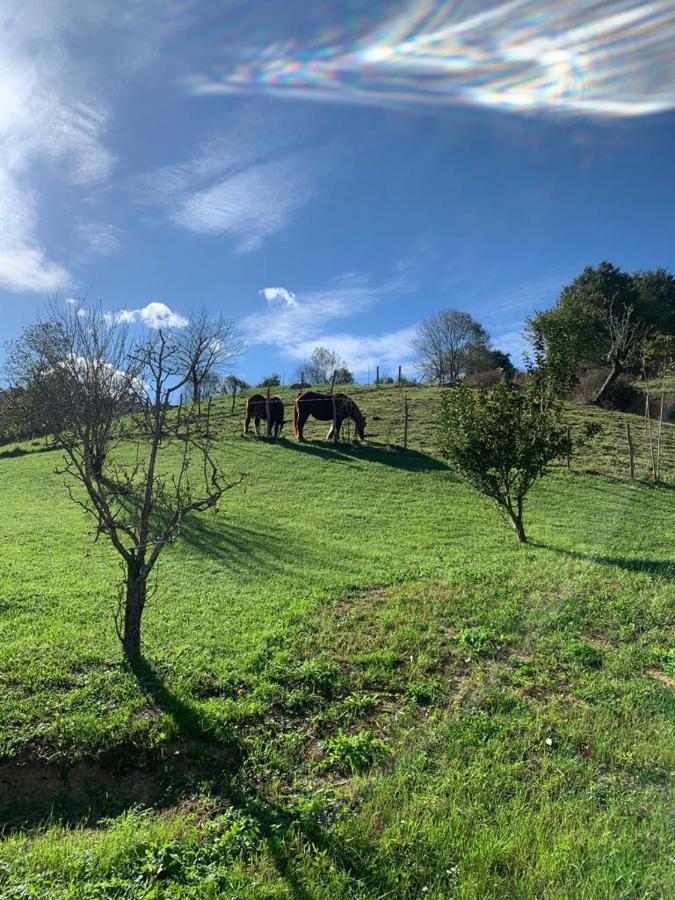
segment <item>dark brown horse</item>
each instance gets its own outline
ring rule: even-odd
[[[344,393],[326,394],[310,391],[305,391],[296,396],[294,408],[294,434],[300,441],[304,441],[303,429],[310,415],[321,421],[331,421],[331,427],[327,435],[327,440],[339,439],[341,426],[345,419],[350,418],[354,421],[357,435],[361,440],[365,439],[366,420],[356,403]]]
[[[246,400],[246,411],[245,434],[249,433],[250,421],[254,421],[256,435],[259,436],[260,420],[267,420],[268,403],[269,401],[270,432],[274,437],[278,437],[284,427],[284,404],[280,397],[272,396],[268,399],[265,395],[255,394]]]

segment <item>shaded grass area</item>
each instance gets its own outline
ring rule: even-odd
[[[675,543],[672,491],[558,470],[534,490],[526,511],[533,544],[520,549],[490,504],[476,497],[424,449],[425,429],[409,454],[380,445],[365,447],[246,440],[225,431],[220,453],[228,472],[250,471],[245,487],[226,496],[220,513],[190,519],[182,542],[167,553],[147,616],[145,659],[135,672],[122,663],[112,624],[116,560],[104,544],[93,544],[81,511],[68,502],[51,453],[0,460],[4,507],[0,522],[0,747],[4,763],[52,778],[54,789],[22,806],[16,793],[2,798],[6,834],[0,846],[0,895],[52,897],[660,897],[670,895],[668,774],[673,767],[672,637]]]

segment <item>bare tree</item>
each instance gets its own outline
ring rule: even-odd
[[[412,343],[417,355],[417,367],[427,381],[438,384],[455,384],[465,373],[470,360],[474,357],[478,349],[488,349],[488,335],[481,325],[469,314],[455,309],[447,309],[422,322]]]
[[[609,302],[606,307],[604,315],[604,323],[609,345],[607,360],[610,365],[610,370],[605,380],[594,398],[596,404],[602,402],[612,385],[623,371],[630,360],[637,352],[644,339],[648,337],[652,329],[634,316],[634,310],[632,305],[627,305],[617,312],[614,302]]]
[[[187,382],[193,402],[199,404],[202,398],[204,384],[208,377],[226,366],[232,365],[243,353],[243,340],[237,329],[236,323],[222,316],[212,317],[205,307],[198,311],[189,315],[187,324],[180,332],[176,340],[178,348],[178,356],[188,375]]]
[[[163,549],[178,539],[186,515],[214,507],[229,487],[214,457],[210,405],[205,410],[194,404],[184,407],[174,402],[194,370],[201,371],[201,355],[208,351],[201,345],[194,347],[194,356],[185,358],[185,345],[171,332],[150,332],[137,344],[132,343],[127,326],[95,307],[71,311],[52,306],[40,328],[43,337],[39,357],[29,350],[38,382],[55,377],[56,385],[50,382],[49,397],[60,395],[60,411],[51,421],[66,456],[62,472],[69,477],[69,495],[96,521],[96,538],[105,534],[121,558],[124,574],[115,626],[128,659],[138,658],[141,650],[141,621],[148,597],[148,582]],[[101,465],[93,464],[102,445],[105,451]],[[126,463],[131,448],[134,461]]]

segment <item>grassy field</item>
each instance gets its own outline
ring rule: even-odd
[[[409,449],[402,452],[402,390],[361,388],[354,391],[369,419],[367,446],[324,444],[325,425],[308,428],[309,445],[241,438],[241,410],[219,402],[221,463],[234,475],[247,472],[245,486],[227,494],[219,511],[189,521],[183,540],[163,556],[156,593],[146,612],[145,661],[133,671],[123,663],[111,620],[119,569],[110,548],[92,540],[90,526],[54,471],[60,454],[27,443],[25,455],[0,457],[0,804],[5,828],[0,845],[1,898],[308,898],[375,897],[662,898],[673,894],[670,774],[673,767],[673,604],[675,589],[675,425],[664,426],[662,488],[648,484],[649,457],[642,419],[574,406],[567,411],[574,434],[590,420],[603,430],[534,489],[526,507],[530,545],[521,549],[490,503],[470,492],[434,454],[438,391],[411,387]],[[636,482],[628,483],[624,422],[631,421],[638,452]]]

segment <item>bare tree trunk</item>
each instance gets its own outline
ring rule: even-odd
[[[593,402],[598,405],[605,397],[612,385],[621,373],[622,369],[621,365],[615,362],[612,365],[610,372],[595,397]]]
[[[201,400],[201,387],[200,380],[197,374],[193,373],[191,377],[192,384],[193,398],[193,403],[198,405]]]
[[[127,565],[127,574],[122,643],[125,656],[129,659],[139,658],[141,651],[141,620],[147,597],[147,576],[142,572],[142,568],[136,561]]]

